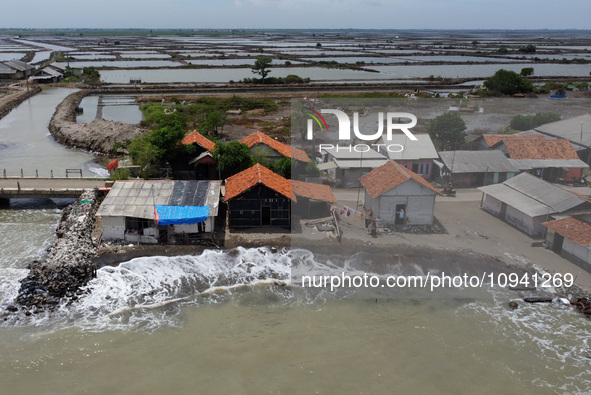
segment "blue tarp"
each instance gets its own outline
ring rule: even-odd
[[[201,206],[175,206],[155,205],[156,215],[156,221],[158,225],[169,225],[192,224],[200,223],[206,221],[210,209],[209,205]]]

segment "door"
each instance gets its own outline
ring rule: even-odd
[[[563,236],[558,234],[559,233],[555,233],[554,236],[552,247],[552,251],[558,254],[560,254],[562,250],[562,247],[564,238]]]
[[[261,226],[271,226],[271,207],[269,206],[262,206],[261,209]]]
[[[402,225],[405,223],[406,215],[406,205],[402,204],[397,204],[396,207],[395,220],[395,224],[398,225]]]
[[[502,202],[501,207],[499,214],[499,218],[504,219],[506,214],[507,204]]]

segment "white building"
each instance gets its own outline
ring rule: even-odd
[[[102,232],[103,240],[122,240],[128,242],[150,243],[171,242],[185,243],[213,233],[219,206],[220,186],[220,181],[182,181],[154,180],[152,181],[117,181],[102,203],[96,215],[102,219]]]

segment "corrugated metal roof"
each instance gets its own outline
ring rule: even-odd
[[[492,150],[490,151],[484,151],[442,151],[439,154],[445,165],[453,174],[466,173],[504,172],[517,172],[518,168],[508,160],[501,151]]]
[[[0,63],[0,74],[11,74],[15,73],[15,70],[12,68],[2,63]]]
[[[329,161],[329,162],[318,164],[318,169],[321,171],[325,170],[334,169],[338,168],[338,167],[334,161]]]
[[[509,206],[513,207],[529,216],[534,217],[541,215],[552,214],[558,212],[551,207],[525,195],[518,191],[503,184],[495,184],[477,188],[487,194],[505,203]]]
[[[327,153],[336,159],[345,160],[361,160],[380,159],[387,160],[387,156],[372,149],[370,149],[366,152],[360,152],[356,151],[354,147],[352,147],[348,146],[340,146],[332,148],[323,148],[323,151]],[[361,150],[362,148],[358,148]]]
[[[569,210],[588,201],[579,196],[547,182],[527,173],[523,173],[500,184],[479,187],[478,189],[495,198],[531,216],[536,216],[546,214],[552,214]]]
[[[381,166],[388,162],[388,159],[384,157],[383,159],[345,160],[335,159],[334,162],[338,168],[343,169],[368,168],[372,168],[373,169]]]
[[[220,181],[154,181],[117,181],[97,211],[97,216],[109,216],[154,219],[154,205],[193,205],[197,206],[210,205],[210,216],[217,216],[219,205]],[[192,202],[192,204],[177,204],[179,203]],[[170,201],[174,195],[174,202]]]
[[[413,134],[418,139],[415,141],[411,140],[404,134],[393,134],[391,140],[385,140],[383,135],[375,144],[385,144],[379,147],[379,153],[387,154],[390,159],[399,161],[402,160],[438,159],[438,155],[430,136],[427,134]],[[404,149],[400,152],[389,152],[387,146],[395,144],[401,145]],[[392,147],[392,151],[398,148]]]
[[[586,146],[591,145],[591,114],[587,113],[579,116],[567,119],[549,123],[540,126],[534,129],[545,134],[549,134],[567,139],[577,144],[581,142],[581,129],[583,130],[582,139],[582,144]]]
[[[511,164],[515,167],[521,170],[526,170],[544,168],[588,168],[589,166],[584,162],[579,159],[508,159]]]
[[[18,60],[10,60],[12,61],[7,61],[3,63],[13,69],[20,71],[25,71],[34,69],[34,66],[32,66],[22,61]]]

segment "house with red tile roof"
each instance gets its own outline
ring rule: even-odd
[[[572,181],[581,177],[582,169],[589,167],[586,163],[580,160],[578,155],[568,140],[562,139],[547,140],[535,139],[514,139],[512,140],[502,140],[495,144],[493,148],[501,151],[509,158],[511,163],[517,168],[522,171],[526,171],[548,181],[553,182],[563,179],[568,181]]]
[[[258,131],[240,140],[240,142],[245,143],[251,150],[251,155],[256,156],[263,156],[268,158],[272,162],[278,159],[285,157],[302,162],[306,163],[310,161],[310,159],[306,153],[302,150],[282,143]]]
[[[201,148],[202,151],[213,151],[215,148],[215,143],[204,136],[196,130],[195,130],[183,138],[182,143],[186,145],[193,144]]]
[[[315,218],[326,217],[330,215],[330,205],[337,202],[331,188],[327,185],[292,180],[292,190],[297,198],[297,202],[293,208],[293,213],[303,218]]]
[[[547,245],[556,253],[576,264],[587,271],[591,271],[591,213],[578,213],[567,217],[545,222],[542,225],[546,227],[547,231],[545,240]]]
[[[211,153],[215,148],[215,143],[204,136],[196,130],[195,130],[183,138],[182,143],[186,145],[193,145],[196,150],[194,157],[190,159],[188,163],[193,168],[193,178],[198,179],[219,179],[219,174],[217,170],[217,164]]]
[[[365,190],[365,210],[372,210],[372,214],[389,225],[429,225],[433,223],[433,214],[435,202],[435,198],[440,192],[421,176],[402,166],[393,161],[388,161],[383,165],[373,170],[359,179]]]
[[[474,141],[477,146],[477,150],[488,150],[497,144],[502,141],[515,140],[544,140],[547,138],[540,134],[527,134],[529,135],[521,134],[483,134]]]
[[[225,200],[228,205],[228,226],[232,229],[242,229],[264,227],[277,227],[290,229],[291,223],[291,201],[298,201],[292,190],[291,182],[258,163],[249,168],[228,178],[225,187]]]
[[[290,228],[292,204],[294,204],[293,211],[299,215],[306,218],[329,215],[330,202],[335,204],[336,200],[329,186],[286,179],[259,164],[255,165],[227,179],[225,189],[225,201],[228,205],[229,228],[238,230],[248,228],[273,227]]]

